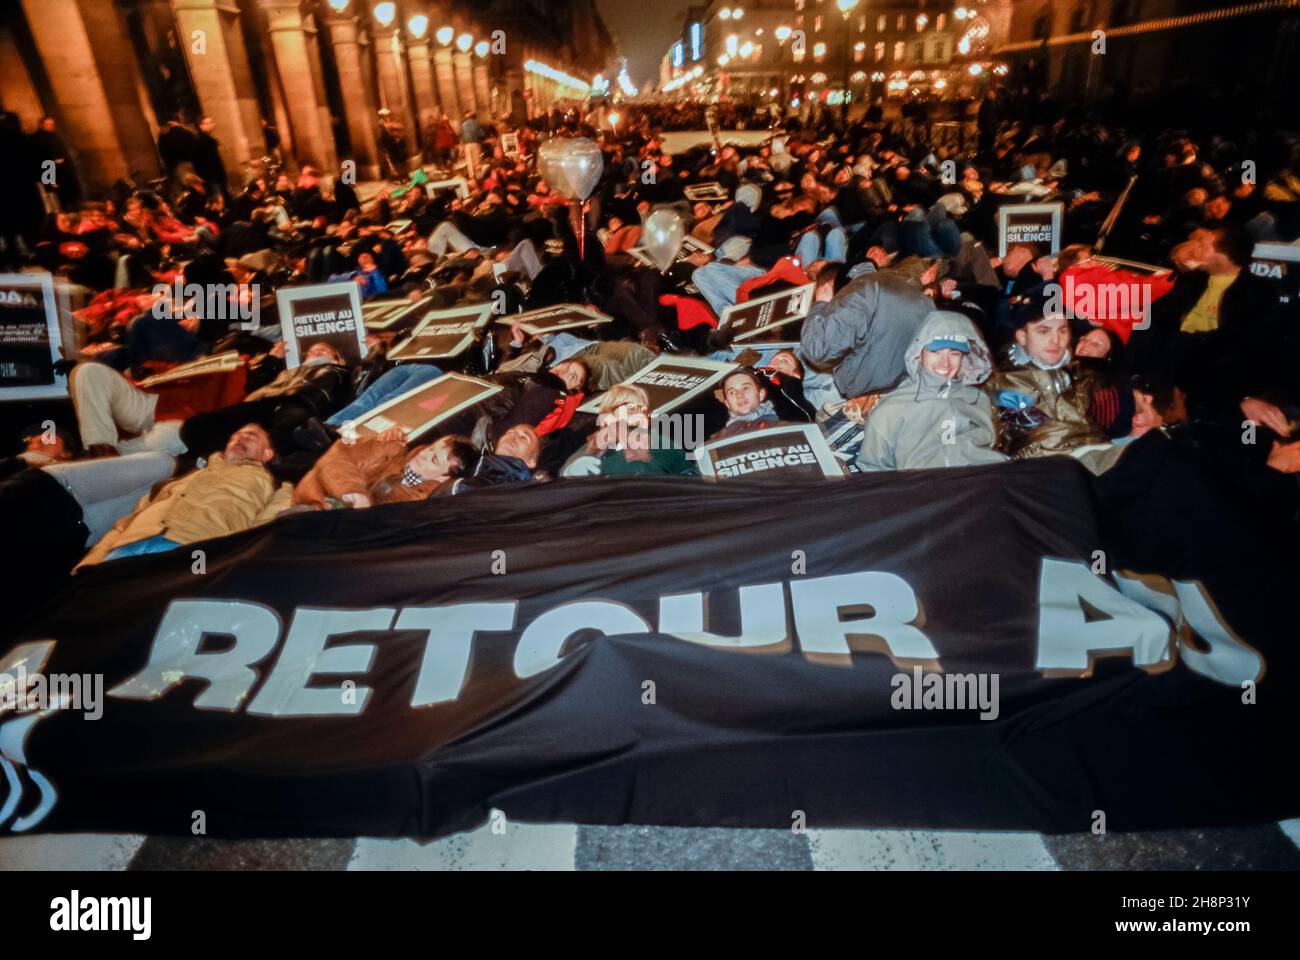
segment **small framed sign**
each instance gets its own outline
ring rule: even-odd
[[[694,452],[701,475],[720,478],[736,478],[819,479],[844,477],[844,471],[816,424],[791,424],[750,431],[703,445]]]
[[[328,342],[342,357],[346,366],[356,365],[367,353],[359,284],[350,281],[281,288],[277,291],[277,303],[286,349],[286,368],[293,369],[300,365],[312,346],[319,342]]]
[[[740,304],[730,305],[724,309],[719,320],[719,330],[729,330],[732,334],[732,343],[740,343],[772,330],[806,318],[812,305],[815,285],[810,283],[797,287],[755,298]]]
[[[492,302],[459,306],[444,310],[431,310],[424,314],[412,331],[409,337],[389,351],[387,358],[392,361],[427,360],[457,357],[473,344],[477,332],[485,328],[490,322],[493,306]]]
[[[67,378],[54,368],[63,357],[59,310],[53,278],[49,273],[0,274],[0,400],[22,400],[67,396]]]
[[[448,179],[426,182],[425,187],[427,195],[431,200],[446,191],[454,191],[457,197],[463,200],[469,199],[470,194],[467,180],[462,176]]]
[[[344,425],[344,430],[350,430],[360,440],[379,434],[392,427],[399,426],[405,429],[408,440],[414,440],[448,418],[502,391],[502,386],[457,373],[447,373],[381,404],[359,418]]]
[[[685,186],[683,190],[685,197],[692,202],[715,202],[725,200],[729,198],[728,192],[717,182],[708,182],[704,183]]]
[[[510,325],[518,324],[523,331],[532,336],[536,336],[571,329],[600,325],[612,322],[612,317],[598,311],[591,307],[574,304],[559,304],[553,306],[520,313],[499,315],[497,319],[497,324]]]
[[[998,209],[998,257],[1005,257],[1010,245],[1028,243],[1036,245],[1045,253],[1058,253],[1061,247],[1064,210],[1064,204],[1059,202],[1046,203],[1013,203],[1004,205]]]
[[[648,396],[651,414],[666,413],[689,402],[706,393],[739,365],[733,363],[690,357],[661,355],[623,383],[642,387]],[[579,408],[582,412],[599,413],[601,397],[597,396]]]

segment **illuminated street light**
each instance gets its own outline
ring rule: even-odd
[[[347,9],[349,0],[329,0],[329,4],[335,12],[341,14]]]
[[[484,59],[488,54],[490,46],[487,40],[479,40],[474,47],[474,51],[477,56]]]
[[[964,20],[970,15],[969,11],[964,7],[958,7],[954,12],[955,19]]]
[[[737,7],[732,10],[732,19],[738,20],[742,18],[744,14],[744,9]]]
[[[409,31],[414,38],[419,39],[424,37],[428,27],[428,17],[423,15],[414,15],[408,21],[408,27]]]
[[[792,35],[792,29],[787,25],[783,24],[775,28],[774,32],[778,42],[783,44]]]
[[[826,44],[820,42],[814,45],[814,56],[819,59],[824,57],[826,52]]]
[[[837,7],[844,16],[846,20],[854,9],[858,4],[859,0],[836,0]]]
[[[456,39],[456,45],[459,50],[466,53],[470,51],[474,43],[472,35],[468,33],[461,33]]]
[[[393,22],[396,15],[396,5],[392,2],[382,2],[375,5],[373,9],[373,14],[376,21],[383,27],[388,28]]]
[[[736,56],[738,49],[739,39],[736,34],[731,34],[726,38],[725,45],[727,56]]]
[[[717,61],[720,66],[726,66],[730,59],[728,55],[724,53],[718,57]]]
[[[435,35],[437,42],[443,46],[448,46],[453,40],[455,33],[454,28],[450,26],[445,26],[438,29]]]
[[[719,17],[724,20],[728,20],[732,17],[732,12],[730,8],[724,8],[719,11]]]
[[[977,62],[969,66],[968,70],[971,76],[980,76],[983,71],[983,66]]]
[[[742,57],[747,58],[751,56],[754,51],[754,43],[747,41],[739,47],[739,52]]]

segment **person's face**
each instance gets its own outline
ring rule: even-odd
[[[536,466],[540,452],[540,442],[535,430],[525,425],[516,425],[508,430],[498,441],[495,450],[498,455],[513,457],[522,461],[531,468]]]
[[[1224,218],[1229,212],[1231,204],[1225,197],[1218,196],[1206,203],[1205,208],[1207,215],[1211,218],[1217,220]]]
[[[1003,259],[1003,271],[1009,277],[1016,276],[1032,258],[1032,253],[1024,247],[1013,247]]]
[[[328,362],[342,365],[342,358],[338,353],[328,342],[319,341],[311,345],[307,351],[304,359],[308,361]]]
[[[567,390],[576,391],[582,387],[584,379],[584,371],[579,365],[568,361],[564,361],[552,366],[552,372],[563,381]]]
[[[1164,425],[1165,419],[1155,407],[1153,395],[1134,389],[1135,412],[1132,419],[1131,435],[1136,437]]]
[[[453,466],[458,464],[458,460],[450,454],[450,446],[439,441],[421,449],[408,463],[412,470],[428,481],[442,482],[450,477]]]
[[[933,374],[946,380],[954,380],[960,374],[964,353],[954,349],[946,348],[935,351],[924,349],[921,354],[920,361],[922,368]]]
[[[1134,146],[1129,148],[1126,154],[1126,158],[1129,163],[1133,163],[1137,162],[1141,154],[1141,148],[1137,146]]]
[[[1031,357],[1048,366],[1053,366],[1062,360],[1070,344],[1070,332],[1067,320],[1063,317],[1057,318],[1044,318],[1033,321],[1016,331],[1015,336],[1017,341]]]
[[[202,131],[210,134],[215,127],[215,123],[211,117],[204,117],[200,123],[199,128]]]
[[[1076,354],[1081,357],[1104,359],[1109,355],[1111,348],[1111,340],[1102,329],[1095,329],[1090,331],[1078,340],[1076,347]]]
[[[53,132],[55,129],[55,122],[52,118],[47,118],[42,121],[41,127],[45,132]]]
[[[368,271],[375,269],[376,265],[374,258],[370,253],[363,253],[358,256],[358,264],[361,269]]]
[[[25,452],[38,454],[57,461],[63,461],[71,459],[71,455],[67,450],[62,436],[53,432],[51,440],[49,434],[41,432],[27,438],[25,445]]]
[[[750,376],[733,376],[726,383],[723,390],[725,406],[733,416],[744,416],[753,413],[766,398],[766,391],[758,387]]]
[[[774,355],[768,365],[770,369],[782,374],[797,378],[799,374],[797,361],[793,354],[787,351],[781,351]]]
[[[230,464],[257,463],[265,463],[270,461],[274,455],[268,434],[263,428],[254,424],[248,424],[236,431],[231,437],[225,449],[225,458]]]

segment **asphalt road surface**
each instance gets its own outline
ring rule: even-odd
[[[0,870],[423,870],[1040,870],[1300,870],[1300,819],[1251,827],[1095,835],[1083,834],[1048,836],[1033,833],[815,829],[805,831],[504,823],[430,842],[381,839],[262,840],[228,841],[211,839],[104,835],[52,835],[0,839]]]

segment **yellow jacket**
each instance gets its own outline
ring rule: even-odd
[[[269,521],[292,504],[293,487],[286,483],[278,486],[263,465],[254,463],[229,464],[221,453],[210,458],[206,467],[169,482],[153,496],[146,495],[132,512],[120,520],[91,550],[77,567],[100,562],[115,548],[160,535],[183,545],[235,533]]]

